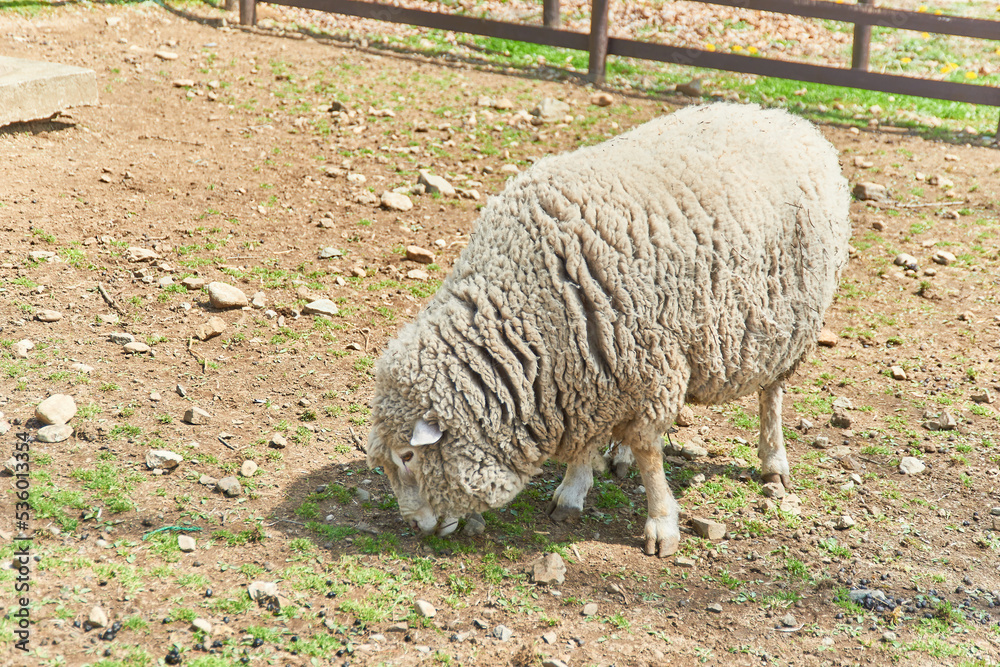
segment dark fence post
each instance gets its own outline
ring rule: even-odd
[[[245,25],[252,26],[256,25],[256,0],[239,0],[240,10],[240,24]]]
[[[561,23],[560,14],[560,0],[543,0],[543,26],[551,28],[559,28]]]
[[[872,26],[868,24],[856,23],[854,29],[853,38],[852,61],[852,69],[868,71],[869,67],[871,34]],[[873,0],[858,0],[858,5],[866,5],[873,4]]]
[[[591,29],[589,39],[589,80],[597,84],[603,84],[605,79],[608,44],[608,28],[609,0],[592,0]]]

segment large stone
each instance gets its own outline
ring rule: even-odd
[[[454,197],[456,194],[456,190],[447,180],[442,177],[431,174],[421,169],[419,177],[418,183],[424,186],[428,194],[438,194],[448,197]]]
[[[863,201],[872,201],[878,203],[889,201],[890,199],[887,188],[883,185],[871,182],[859,182],[854,186],[853,193],[856,199]]]
[[[235,476],[228,476],[221,479],[217,482],[217,487],[228,497],[235,497],[241,495],[243,491],[241,484]]]
[[[946,265],[953,264],[958,258],[952,253],[942,250],[938,250],[932,257],[932,261],[941,265]]]
[[[432,604],[424,600],[415,600],[415,611],[421,616],[425,618],[433,618],[436,614],[436,609]]]
[[[134,341],[124,345],[123,348],[126,353],[133,354],[142,354],[149,353],[151,349],[149,345],[138,341]]]
[[[548,584],[554,583],[561,584],[565,582],[566,565],[561,556],[557,553],[551,552],[539,559],[535,560],[532,564],[532,578],[535,583]]]
[[[685,404],[680,410],[675,420],[676,425],[683,427],[688,427],[694,424],[695,415],[691,407]]]
[[[58,443],[66,440],[72,435],[74,428],[68,424],[58,424],[54,425],[49,425],[42,428],[36,433],[36,438],[39,442],[50,443]]]
[[[826,347],[835,347],[838,342],[838,337],[835,333],[828,329],[824,328],[819,333],[817,341],[818,345]]]
[[[208,412],[198,407],[194,406],[185,411],[183,418],[183,422],[193,425],[203,425],[209,423],[211,416]]]
[[[200,340],[205,341],[218,336],[222,334],[226,328],[226,324],[224,320],[217,316],[213,316],[206,322],[200,325],[196,330],[196,337]]]
[[[251,599],[255,601],[269,597],[276,597],[278,593],[277,584],[273,582],[255,581],[248,585],[248,593]]]
[[[257,471],[259,466],[254,461],[250,460],[245,460],[240,469],[240,474],[244,477],[252,477]]]
[[[180,281],[180,285],[189,290],[199,290],[206,285],[207,281],[203,278],[194,276],[187,276]]]
[[[146,455],[145,463],[149,469],[171,469],[177,467],[183,460],[182,456],[169,450],[150,450]]]
[[[16,358],[24,359],[28,357],[28,352],[34,348],[34,343],[28,339],[23,339],[18,341],[11,346],[11,350]]]
[[[93,70],[55,63],[7,57],[0,57],[0,127],[13,123],[43,119],[75,106],[94,105],[98,103],[98,88],[96,74]]]
[[[106,612],[99,606],[94,606],[91,610],[88,616],[88,622],[92,627],[101,628],[107,627],[109,620]]]
[[[208,284],[207,287],[210,303],[212,307],[221,310],[235,308],[241,308],[249,305],[249,301],[246,295],[240,289],[223,282],[215,281]]]
[[[125,345],[129,343],[135,342],[135,337],[131,334],[123,332],[113,332],[107,335],[110,342],[121,345]]]
[[[70,421],[75,415],[77,411],[77,407],[73,397],[65,394],[54,394],[41,402],[35,409],[35,417],[44,424],[64,424]]]
[[[269,446],[276,449],[283,449],[287,447],[288,442],[286,438],[280,434],[276,433],[272,435],[272,436],[269,442]]]
[[[382,193],[380,201],[382,207],[388,210],[402,212],[410,211],[413,207],[413,203],[406,195],[390,191],[386,191]]]
[[[178,537],[178,546],[181,552],[188,553],[195,551],[196,547],[196,539],[186,534],[180,534]]]
[[[320,315],[333,316],[339,314],[339,308],[332,300],[323,298],[314,300],[304,305],[303,310],[303,314],[316,314]]]
[[[831,426],[835,428],[846,429],[851,427],[852,421],[850,417],[842,407],[838,406],[833,408],[833,411],[830,422]]]
[[[35,319],[45,323],[52,323],[61,320],[63,316],[60,312],[50,309],[44,309],[35,313]]]
[[[544,98],[538,104],[530,113],[544,122],[549,123],[562,121],[570,111],[570,106],[563,101],[552,98]]]
[[[408,260],[423,264],[430,264],[434,262],[434,256],[432,252],[419,246],[414,245],[406,246],[406,257]]]
[[[719,541],[723,539],[726,533],[726,525],[712,520],[696,517],[692,519],[692,527],[695,533],[702,538],[714,541]]]
[[[901,473],[908,475],[917,475],[924,471],[926,467],[920,460],[914,457],[903,457],[899,464],[899,469]]]
[[[150,262],[160,258],[160,255],[154,251],[150,249],[139,247],[129,247],[127,251],[127,257],[130,262]]]

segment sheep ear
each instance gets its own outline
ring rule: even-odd
[[[420,418],[414,427],[410,443],[411,446],[420,446],[433,444],[438,442],[443,436],[442,432],[437,424],[429,423]]]

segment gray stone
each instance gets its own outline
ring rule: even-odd
[[[412,269],[406,272],[406,277],[410,279],[417,280],[424,282],[430,279],[430,274],[422,269]]]
[[[276,433],[272,435],[272,436],[269,442],[269,446],[276,449],[283,449],[287,447],[288,442],[286,438],[280,434]]]
[[[146,454],[145,463],[149,469],[171,469],[177,467],[183,460],[182,456],[170,450],[151,450]]]
[[[416,245],[411,245],[406,247],[406,259],[423,264],[430,264],[434,262],[434,256],[432,252]]]
[[[970,400],[976,403],[985,404],[992,404],[995,400],[992,392],[988,389],[981,389],[969,395],[970,396]]]
[[[882,635],[882,641],[888,643],[895,642],[898,638],[896,633],[892,631],[885,631]]]
[[[598,605],[592,602],[584,605],[581,613],[584,616],[592,616],[598,614]]]
[[[905,371],[902,367],[898,366],[891,366],[890,371],[891,375],[894,380],[900,381],[904,381],[907,379],[907,375]]]
[[[496,626],[493,631],[493,636],[499,640],[503,642],[509,641],[513,637],[514,631],[502,624]]]
[[[228,476],[221,479],[217,482],[217,487],[228,497],[235,497],[241,495],[243,491],[241,484],[235,476]]]
[[[675,566],[683,568],[692,568],[696,565],[696,561],[691,558],[683,556],[677,556],[674,560]]]
[[[200,631],[210,636],[212,634],[213,626],[208,620],[201,618],[197,618],[192,621],[191,626],[192,630]]]
[[[197,327],[194,335],[200,340],[205,341],[220,335],[225,331],[227,325],[223,319],[217,316],[213,316],[206,322]]]
[[[990,509],[990,515],[995,516],[1000,516],[1000,506],[996,507],[994,507]]]
[[[34,343],[28,339],[23,339],[16,342],[11,346],[11,349],[16,358],[24,359],[28,357],[28,352],[34,348]]]
[[[723,539],[726,533],[727,525],[712,520],[696,517],[692,519],[692,527],[695,533],[702,538],[714,541],[719,541]]]
[[[899,253],[894,259],[894,265],[909,269],[916,270],[919,266],[916,258],[912,255],[905,253]]]
[[[255,581],[248,585],[248,593],[251,599],[255,601],[270,597],[276,597],[278,594],[278,588],[276,583],[272,582],[259,581]]]
[[[532,578],[535,583],[546,584],[562,584],[565,580],[566,566],[560,554],[551,552],[532,563]]]
[[[42,428],[37,432],[36,437],[39,442],[50,443],[57,443],[67,440],[73,433],[73,427],[67,424],[58,424],[54,425],[49,425]]]
[[[851,427],[852,421],[850,417],[844,409],[840,407],[834,407],[830,422],[831,426],[835,428],[846,429]]]
[[[829,438],[825,436],[817,436],[813,441],[812,445],[816,448],[821,449],[825,449],[829,448],[830,444]]]
[[[342,257],[343,255],[343,251],[333,246],[327,246],[322,248],[319,252],[318,257],[321,259],[326,259]]]
[[[413,207],[413,203],[406,195],[390,191],[386,191],[381,194],[380,203],[383,208],[394,211],[403,212],[410,211]]]
[[[541,636],[542,639],[546,644],[553,645],[558,641],[558,637],[557,633],[553,632],[549,632],[542,635]]]
[[[414,604],[416,613],[425,618],[433,618],[437,614],[435,607],[430,603],[424,600],[416,600]]]
[[[694,444],[687,444],[681,449],[680,455],[687,460],[694,460],[698,458],[702,458],[708,456],[708,450],[704,447]]]
[[[786,491],[783,485],[778,482],[770,482],[763,485],[762,488],[763,495],[768,498],[773,498],[780,499],[786,496]]]
[[[926,467],[920,460],[914,457],[903,457],[899,464],[899,469],[903,474],[910,475],[917,475],[924,471]]]
[[[676,426],[687,427],[694,425],[695,415],[691,407],[685,404],[679,411],[675,420]]]
[[[247,296],[240,289],[226,283],[214,281],[207,285],[208,292],[210,303],[212,307],[220,310],[236,308],[240,308],[250,305]]]
[[[723,608],[721,604],[717,603],[712,603],[706,606],[706,610],[711,613],[721,614],[723,612]]]
[[[107,335],[110,342],[120,345],[125,345],[134,342],[135,340],[134,336],[128,333],[122,332],[113,332]]]
[[[316,314],[320,315],[333,316],[339,314],[339,308],[332,300],[323,298],[311,301],[303,307],[303,314]]]
[[[186,289],[194,291],[199,290],[206,285],[207,281],[203,278],[194,276],[188,276],[180,281],[180,285],[184,286]]]
[[[47,118],[72,107],[98,104],[98,88],[96,74],[93,70],[55,63],[0,56],[0,127],[17,122],[23,122]]]
[[[55,424],[64,424],[70,421],[75,415],[77,411],[77,407],[73,397],[65,394],[54,394],[41,402],[35,409],[35,417],[44,424],[50,425]]]
[[[96,316],[98,323],[103,324],[110,324],[112,325],[120,323],[120,316],[115,313],[101,313]]]
[[[153,250],[140,247],[129,247],[127,250],[127,259],[131,262],[150,262],[157,259],[160,259],[160,255]]]
[[[872,201],[877,203],[889,201],[890,199],[887,188],[883,185],[871,182],[859,182],[854,186],[853,193],[856,199],[863,201]]]
[[[240,470],[240,474],[244,477],[251,477],[255,474],[259,467],[254,461],[250,460],[245,460],[241,466]]]
[[[797,620],[794,615],[790,613],[787,613],[778,620],[782,627],[790,628],[798,626]]]
[[[563,121],[566,115],[570,113],[571,107],[565,102],[552,98],[543,98],[530,113],[544,122],[549,123]]]
[[[71,369],[80,373],[88,374],[94,371],[94,367],[81,363],[75,363],[70,366]]]
[[[196,406],[194,406],[185,411],[183,418],[184,422],[191,425],[204,425],[209,423],[211,419],[211,415],[206,411]]]
[[[35,313],[35,319],[45,323],[52,323],[61,320],[63,316],[60,312],[49,309],[43,309]]]
[[[151,349],[149,345],[138,341],[134,341],[124,345],[123,348],[126,353],[133,354],[144,354],[150,352]]]
[[[675,89],[679,93],[691,97],[700,97],[704,95],[704,89],[700,78],[695,78],[686,83],[678,84]]]
[[[957,259],[955,255],[949,252],[942,250],[938,250],[932,257],[932,261],[940,265],[948,265],[954,263]]]
[[[854,527],[856,523],[853,518],[848,515],[842,515],[836,519],[834,527],[838,530],[846,530]]]
[[[424,170],[419,171],[419,175],[418,183],[424,186],[429,194],[438,194],[448,197],[454,197],[456,194],[456,190],[445,178],[431,174]]]
[[[265,308],[266,304],[266,296],[264,292],[260,291],[254,293],[251,299],[251,306],[256,309],[260,310]]]
[[[99,606],[94,606],[91,610],[88,616],[88,621],[92,627],[101,628],[107,627],[109,623],[109,620],[106,612]]]
[[[180,550],[185,553],[189,553],[195,551],[196,547],[196,539],[186,534],[180,534],[178,537],[178,546]]]
[[[215,487],[218,483],[218,479],[206,474],[200,476],[198,483],[208,487]]]

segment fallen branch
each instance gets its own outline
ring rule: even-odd
[[[125,316],[126,311],[111,297],[102,283],[98,283],[98,291],[107,304],[120,314]]]

